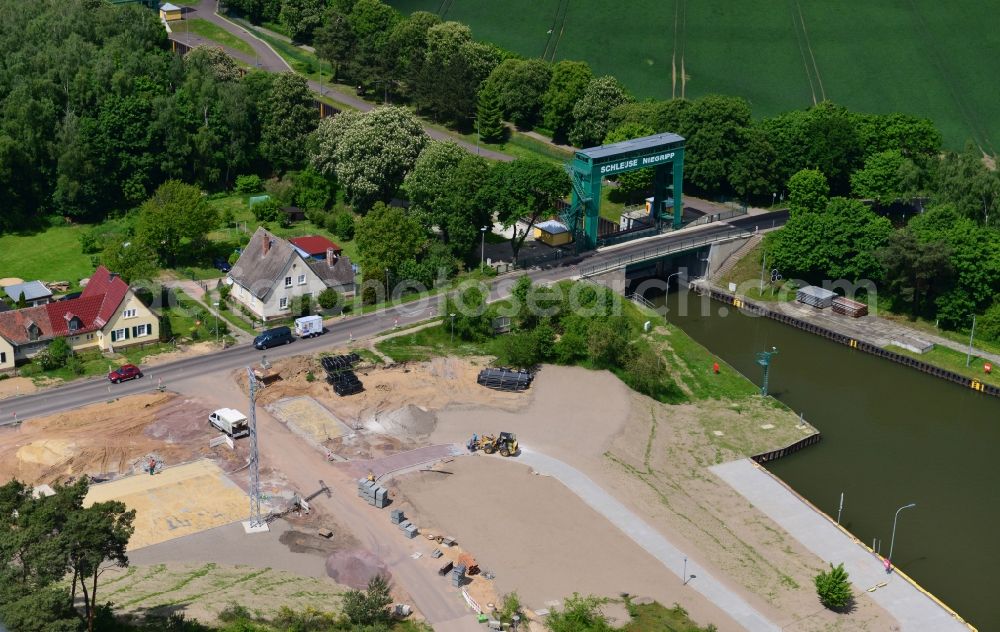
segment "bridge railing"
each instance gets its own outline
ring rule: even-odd
[[[751,236],[754,232],[741,228],[733,228],[720,233],[715,232],[710,235],[695,236],[685,239],[643,249],[639,251],[612,257],[581,266],[580,271],[581,276],[591,276],[624,267],[632,264],[656,259],[673,254],[716,243]]]

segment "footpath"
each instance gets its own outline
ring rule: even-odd
[[[890,575],[885,572],[882,560],[869,548],[753,461],[745,459],[708,468],[821,559],[833,564],[843,563],[857,594],[865,592],[896,619],[906,631],[946,632],[975,630],[944,604],[896,569]]]
[[[951,349],[964,354],[969,352],[969,345],[928,332],[920,331],[888,319],[871,314],[857,318],[853,318],[835,313],[828,309],[821,310],[793,301],[769,301],[750,298],[750,302],[817,325],[844,335],[884,348],[895,346],[918,353],[931,344]],[[971,353],[1000,367],[1000,354],[992,353],[973,347]],[[731,294],[728,289],[709,282],[710,289]],[[706,285],[704,281],[696,281],[702,288]]]
[[[676,575],[679,581],[683,581],[685,571],[696,577],[687,584],[694,590],[700,593],[726,613],[742,627],[753,632],[776,632],[781,628],[766,618],[738,595],[723,584],[702,567],[692,560],[685,562],[686,556],[662,535],[583,473],[564,462],[522,447],[519,461],[531,466],[535,471],[553,476],[655,558],[667,569]]]

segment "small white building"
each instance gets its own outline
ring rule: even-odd
[[[306,259],[293,245],[260,227],[254,234],[239,259],[230,271],[228,277],[232,285],[230,298],[247,307],[255,316],[264,322],[292,316],[291,308],[294,301],[302,296],[314,301],[323,290],[330,288],[342,293],[353,293],[355,289],[354,270],[349,258],[335,253],[333,249],[327,250],[327,256],[321,260]]]

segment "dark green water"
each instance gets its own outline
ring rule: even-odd
[[[881,540],[882,555],[888,554],[895,510],[914,501],[918,506],[900,513],[893,556],[895,564],[981,630],[1000,630],[1000,607],[993,570],[1000,559],[1000,538],[996,537],[1000,516],[998,450],[1000,446],[1000,400],[825,340],[765,318],[746,316],[715,301],[703,315],[699,299],[691,294],[686,316],[679,312],[677,293],[667,298],[669,320],[759,385],[762,376],[754,354],[775,345],[779,351],[770,370],[770,392],[817,427],[824,437],[821,443],[769,465],[769,469],[830,516],[836,517],[841,491],[846,495],[841,523],[869,546],[875,536]],[[720,308],[730,313],[720,317]]]

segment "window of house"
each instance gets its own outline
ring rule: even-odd
[[[76,331],[81,328],[82,322],[78,317],[74,316],[69,319],[68,326],[69,331]]]
[[[114,342],[120,341],[128,339],[128,328],[121,328],[116,330],[112,330],[111,335],[111,341]]]
[[[135,317],[137,313],[137,309],[135,308],[131,308],[123,311],[123,315],[122,313],[123,318],[131,318]]]
[[[306,282],[306,276],[305,274],[301,274],[299,275],[298,276],[298,285],[304,285]]]
[[[132,337],[135,338],[143,337],[151,334],[151,326],[148,324],[143,324],[132,327]]]
[[[94,338],[94,334],[87,334],[86,339],[87,340],[91,340]]]
[[[285,276],[285,287],[292,287],[292,278],[291,276],[287,276],[286,278]]]
[[[287,309],[288,299],[284,297],[283,297],[279,299],[279,308],[282,309]]]
[[[4,352],[0,352],[0,364],[2,364],[6,363],[6,353]]]

